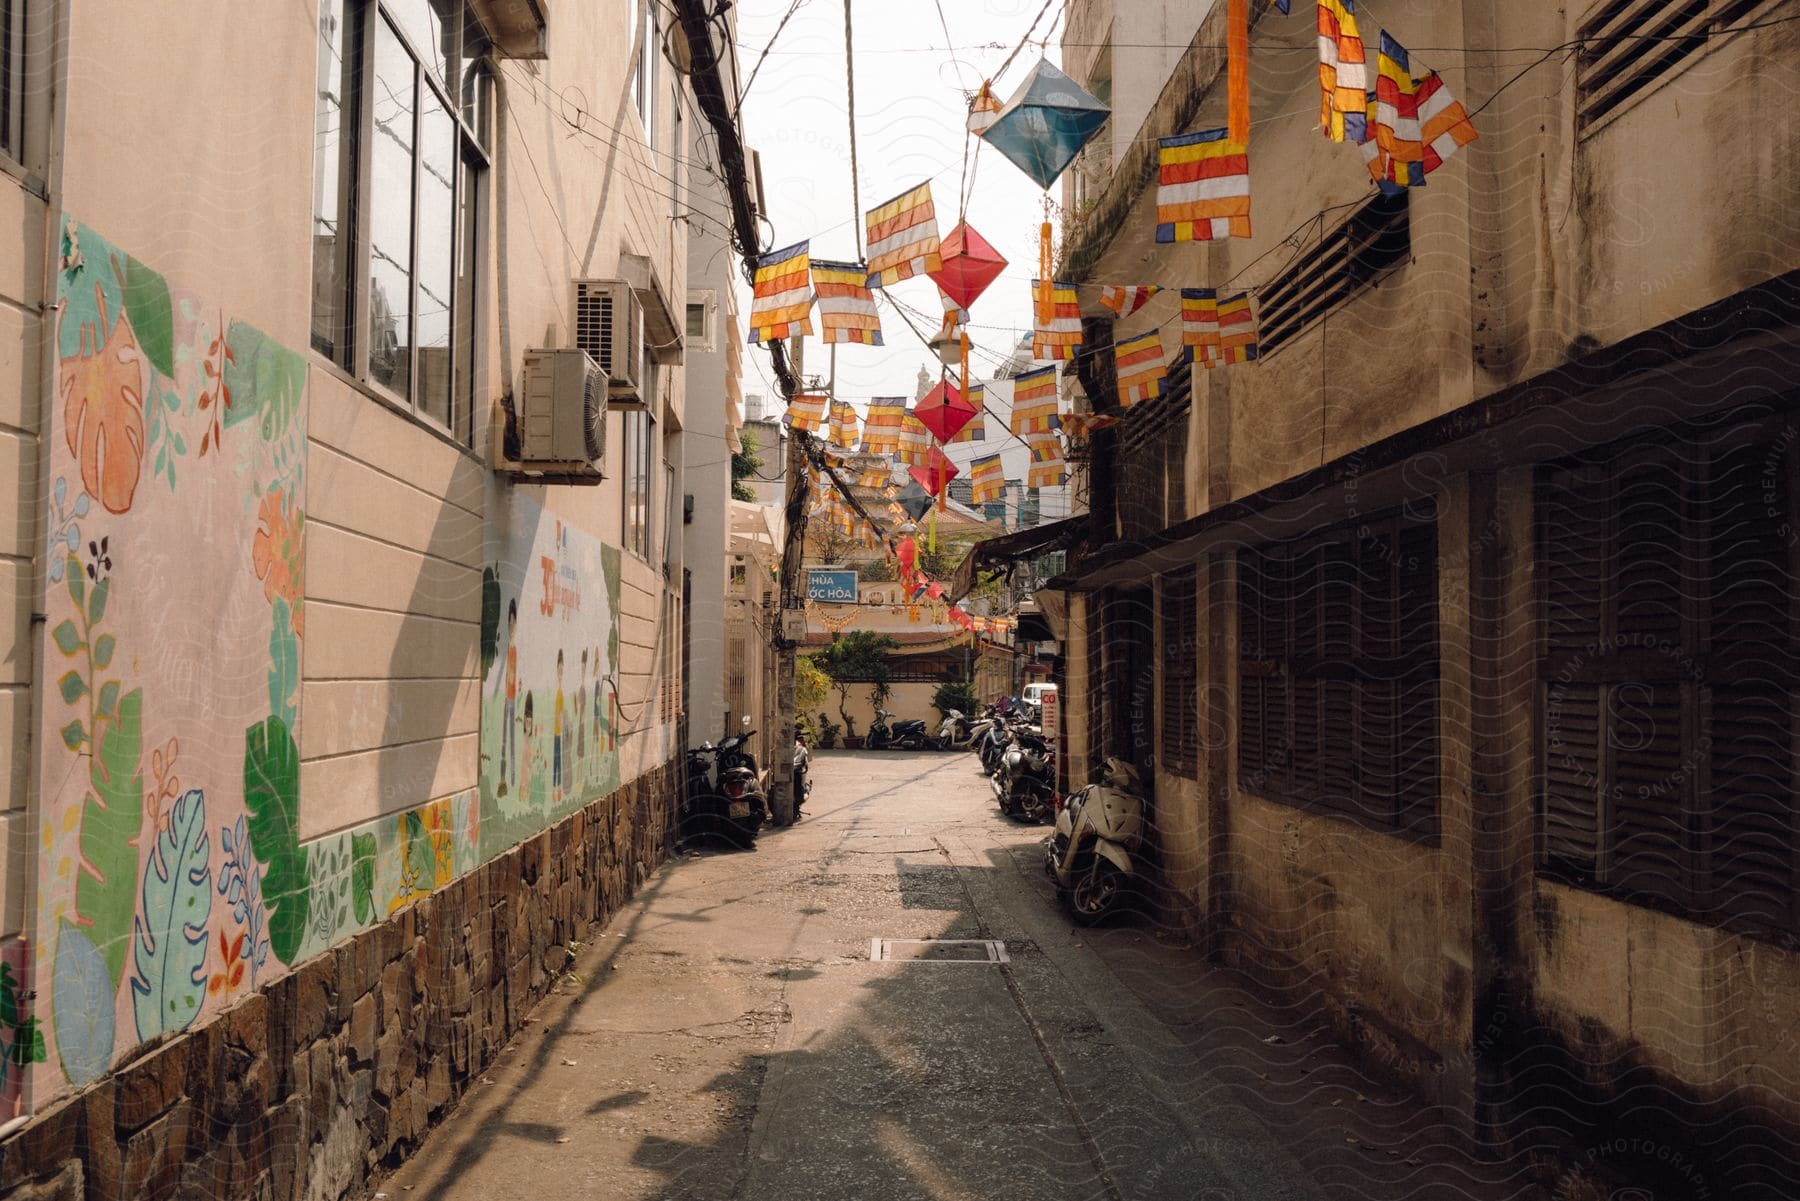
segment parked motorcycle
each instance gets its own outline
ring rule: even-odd
[[[796,731],[792,762],[792,782],[794,800],[793,811],[793,821],[797,823],[800,819],[804,803],[810,796],[812,785],[810,773],[811,755],[803,734]]]
[[[904,720],[890,724],[889,719],[894,715],[889,711],[877,709],[875,720],[870,724],[865,740],[865,745],[868,749],[923,750],[931,746],[930,737],[923,720],[917,719]]]
[[[750,718],[744,718],[744,730],[714,745],[709,741],[687,752],[688,801],[687,836],[711,835],[721,837],[747,850],[753,845],[758,831],[769,815],[766,772],[760,769],[747,745],[754,732],[749,726]]]
[[[999,766],[1002,757],[1010,744],[1010,728],[998,710],[991,707],[984,720],[981,731],[974,744],[981,761],[984,770],[991,775]]]
[[[1003,756],[991,784],[1001,811],[1015,820],[1035,824],[1052,815],[1056,798],[1056,772],[1054,751],[1040,734],[1023,728],[1013,730],[1011,743]]]
[[[1142,846],[1145,803],[1139,776],[1131,764],[1111,756],[1103,764],[1097,781],[1074,793],[1058,806],[1054,834],[1046,844],[1045,868],[1074,920],[1088,926],[1106,918],[1132,893],[1140,875],[1131,855]]]
[[[953,709],[947,711],[934,740],[935,748],[941,750],[968,750],[974,747],[977,734],[986,730],[982,722],[971,723],[961,711]]]

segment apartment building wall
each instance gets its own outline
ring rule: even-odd
[[[1082,676],[1081,641],[1128,638],[1096,615],[1122,589],[1156,582],[1160,614],[1172,572],[1198,573],[1199,750],[1191,768],[1172,771],[1159,733],[1155,796],[1166,912],[1217,952],[1327,1015],[1372,1067],[1413,1080],[1427,1095],[1480,1116],[1536,1063],[1566,1106],[1641,1083],[1666,1105],[1662,1135],[1673,1138],[1750,1104],[1761,1123],[1800,1124],[1780,1081],[1793,1078],[1793,1046],[1774,1029],[1792,1018],[1793,954],[1782,943],[1555,877],[1541,868],[1543,749],[1538,577],[1547,562],[1590,554],[1578,544],[1538,547],[1535,462],[1733,407],[1750,416],[1784,411],[1762,349],[1787,335],[1773,332],[1733,353],[1689,351],[1737,309],[1784,312],[1757,291],[1792,272],[1798,135],[1791,112],[1761,98],[1792,86],[1793,24],[1713,35],[1678,67],[1600,120],[1579,122],[1578,73],[1546,66],[1520,76],[1503,54],[1414,52],[1474,111],[1481,138],[1408,195],[1409,251],[1250,366],[1195,373],[1184,485],[1197,518],[1158,532],[1157,550],[1093,547],[1072,575],[1069,691]],[[1266,794],[1237,771],[1245,613],[1238,550],[1348,523],[1351,530],[1399,508],[1430,518],[1438,661],[1435,826],[1423,837],[1383,831]],[[1154,245],[1154,188],[1108,191],[1064,250],[1083,282],[1256,288],[1259,310],[1282,275],[1370,195],[1358,150],[1323,142],[1316,129],[1316,59],[1286,45],[1304,18],[1253,5],[1253,238],[1210,245]],[[1535,5],[1442,7],[1407,13],[1390,31],[1411,47],[1555,46],[1579,37],[1592,10]],[[1215,10],[1164,87],[1144,136],[1223,124],[1223,12]],[[1093,691],[1104,720],[1079,736],[1082,701],[1069,704],[1072,771],[1117,736],[1103,680]],[[1174,298],[1168,293],[1116,327],[1115,340],[1163,324],[1166,350],[1180,349]],[[1769,440],[1774,485],[1787,473],[1778,419]],[[1743,5],[1729,24],[1766,22],[1774,6]],[[1485,403],[1491,415],[1431,427],[1433,419]],[[1744,103],[1766,106],[1767,122],[1729,122]],[[1158,726],[1172,692],[1166,663],[1158,687]],[[1075,6],[1071,31],[1105,6]],[[1212,512],[1245,501],[1254,519]],[[1381,26],[1365,19],[1362,35],[1373,48]],[[1119,176],[1138,179],[1137,162],[1121,158]],[[1676,446],[1711,435],[1674,432]]]
[[[627,255],[644,256],[678,323],[688,279],[682,81],[666,63],[653,73],[655,124],[648,135],[631,88],[633,54],[658,52],[629,35],[627,6],[557,6],[544,59],[489,61],[493,87],[474,122],[485,167],[471,176],[455,304],[476,314],[456,343],[467,359],[419,351],[420,390],[466,371],[471,404],[439,422],[315,344],[315,161],[352,134],[314,116],[335,51],[320,45],[344,3],[275,8],[200,4],[177,23],[146,6],[63,7],[68,83],[48,207],[42,182],[0,181],[18,235],[0,254],[0,317],[18,328],[0,399],[0,462],[18,461],[0,504],[0,592],[7,616],[0,660],[8,813],[32,804],[29,855],[9,854],[1,909],[15,981],[30,973],[45,1053],[27,1074],[27,1111],[78,1105],[121,1064],[211,1056],[225,1044],[184,1038],[222,1018],[294,1003],[296,971],[320,972],[378,940],[441,958],[453,928],[413,927],[410,908],[453,885],[483,932],[490,886],[515,898],[465,979],[498,980],[494,1001],[413,1025],[395,984],[369,1004],[394,1007],[383,1037],[418,1039],[419,1124],[376,1129],[363,1101],[342,1097],[357,1155],[379,1159],[442,1107],[547,985],[532,961],[615,906],[666,852],[679,710],[683,368],[669,353],[649,394],[648,529],[635,539],[627,515],[626,415],[612,413],[599,485],[528,483],[501,470],[503,414],[526,348],[574,343],[574,279],[619,277]],[[51,304],[54,376],[38,373],[38,305]],[[376,139],[411,139],[405,106],[375,113]],[[564,876],[515,882],[520,846]],[[281,1060],[256,1101],[284,1105],[292,1071]],[[343,980],[344,1010],[314,1034],[327,1042],[364,990]],[[433,6],[395,3],[409,32]],[[379,1091],[399,1105],[409,1082],[390,1075]],[[453,1020],[467,1056],[444,1063]],[[95,1128],[82,1155],[111,1143]],[[426,1070],[446,1072],[423,1101]],[[15,848],[21,821],[0,825]]]

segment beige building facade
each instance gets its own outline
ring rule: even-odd
[[[1800,126],[1789,103],[1800,30],[1782,4],[1713,4],[1681,13],[1655,5],[1445,4],[1392,13],[1389,32],[1416,51],[1472,113],[1481,138],[1400,197],[1378,195],[1357,149],[1320,138],[1310,6],[1252,5],[1252,238],[1156,245],[1156,138],[1225,124],[1225,4],[1187,21],[1148,115],[1077,205],[1058,276],[1080,282],[1088,344],[1076,372],[1097,410],[1116,409],[1111,343],[1159,327],[1172,366],[1164,394],[1098,436],[1075,489],[1089,500],[1084,542],[1058,581],[1069,611],[1062,683],[1072,784],[1109,753],[1134,758],[1153,778],[1161,911],[1211,955],[1251,972],[1359,1047],[1371,1069],[1408,1079],[1474,1139],[1520,1152],[1544,1138],[1542,1118],[1578,1144],[1623,1131],[1675,1150],[1716,1196],[1778,1196],[1800,1125],[1800,1060],[1788,1031],[1800,1017],[1800,786],[1793,774],[1800,571],[1793,557]],[[1258,363],[1190,372],[1182,347],[1178,287],[1252,291],[1261,343]],[[1071,5],[1066,60],[1077,80],[1120,80],[1133,38],[1102,1]],[[1166,291],[1116,326],[1097,304],[1099,284],[1152,284]],[[1533,69],[1518,47],[1561,48]],[[1364,16],[1371,61],[1383,26]]]
[[[0,254],[0,781],[5,854],[0,924],[24,1063],[4,1077],[5,1115],[52,1127],[147,1071],[249,1074],[225,1141],[194,1125],[225,1102],[174,1090],[115,1129],[170,1173],[229,1172],[249,1190],[272,1172],[334,1197],[417,1138],[549,986],[546,955],[615,907],[665,854],[675,823],[684,717],[684,498],[725,511],[729,474],[717,451],[739,417],[707,411],[712,451],[689,471],[681,437],[691,418],[684,371],[692,106],[671,14],[646,0],[594,5],[458,0],[323,0],[290,6],[158,5],[7,3],[11,45],[0,198],[12,216]],[[549,472],[523,459],[519,441],[529,352],[579,346],[610,371],[608,410],[580,461]],[[289,1111],[309,1061],[332,1096],[321,1125]],[[111,1145],[96,1126],[68,1156],[86,1159]],[[725,407],[738,384],[714,379],[702,403]],[[736,325],[725,307],[710,314],[722,338]],[[308,1007],[329,975],[324,1014]]]

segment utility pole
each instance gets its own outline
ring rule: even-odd
[[[728,93],[720,69],[720,48],[714,37],[715,26],[704,0],[672,0],[687,45],[691,80],[696,100],[714,135],[719,166],[730,204],[734,240],[747,278],[753,278],[755,263],[763,249],[758,236],[758,215],[750,187],[747,157],[735,117],[740,97]],[[770,766],[774,782],[771,802],[777,823],[786,824],[793,820],[792,753],[794,730],[794,654],[805,628],[800,578],[808,488],[806,469],[808,433],[790,428],[788,442],[788,476],[785,511],[786,529],[780,575],[780,614],[772,635],[778,658],[778,700],[782,721]],[[768,347],[773,371],[783,400],[789,403],[800,389],[799,369],[789,364],[787,347],[774,341]]]

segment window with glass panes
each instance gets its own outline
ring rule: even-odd
[[[314,194],[314,269],[312,346],[343,369],[389,395],[467,445],[473,440],[481,199],[486,170],[491,83],[478,61],[485,48],[478,26],[461,0],[321,0]]]

